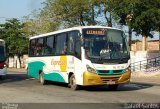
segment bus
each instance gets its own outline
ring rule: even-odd
[[[0,40],[0,79],[3,79],[1,78],[7,74],[6,61],[6,51],[5,47],[6,49],[5,45],[5,41],[1,39]]]
[[[37,36],[30,37],[28,66],[27,68],[29,76],[39,79],[40,83],[44,85],[48,81],[63,82],[68,84],[71,89],[76,90],[81,86],[108,85],[108,88],[112,90],[116,90],[120,84],[125,84],[129,83],[131,75],[130,62],[131,62],[130,57],[128,46],[124,32],[122,30],[114,28],[101,26],[83,26],[79,27],[75,27],[57,31],[39,35]]]

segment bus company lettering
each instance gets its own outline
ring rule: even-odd
[[[64,61],[60,61],[62,60],[56,61],[53,59],[52,58],[51,65],[65,65],[67,63]]]
[[[60,66],[60,70],[63,72],[65,72],[67,67],[67,57],[66,56],[62,56],[61,55],[60,60],[57,61],[53,59],[51,61],[51,65],[56,65]]]

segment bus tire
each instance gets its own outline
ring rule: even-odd
[[[70,88],[74,90],[78,90],[80,86],[76,84],[76,80],[74,75],[73,73],[69,79],[69,84]]]
[[[118,88],[118,84],[114,84],[116,85],[108,85],[109,90],[114,91],[116,91]]]
[[[28,78],[32,77],[29,75],[28,67],[27,69],[27,78]]]
[[[39,80],[40,84],[45,85],[47,84],[46,80],[44,80],[44,78],[43,73],[40,73],[39,76]]]

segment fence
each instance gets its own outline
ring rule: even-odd
[[[160,69],[160,55],[159,57],[148,59],[146,60],[133,63],[131,63],[131,70],[134,72],[142,71],[147,72],[159,71]]]

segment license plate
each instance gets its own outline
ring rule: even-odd
[[[115,81],[108,81],[107,84],[115,84]]]

